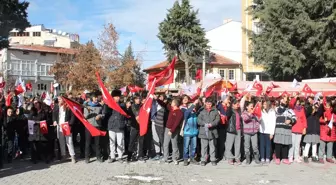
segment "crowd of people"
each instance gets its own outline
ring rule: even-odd
[[[18,101],[13,97],[10,107],[2,105],[0,125],[0,168],[4,162],[11,163],[13,159],[30,157],[31,162],[35,164],[40,161],[47,163],[59,160],[65,161],[70,159],[73,164],[80,158],[84,159],[86,163],[90,163],[94,154],[98,162],[142,162],[149,160],[155,160],[164,163],[172,162],[177,166],[182,160],[184,165],[192,164],[205,166],[209,162],[215,166],[219,160],[227,160],[230,165],[239,165],[245,160],[247,165],[253,161],[257,164],[269,165],[272,160],[278,165],[304,162],[335,163],[334,157],[336,153],[333,145],[336,140],[336,106],[335,97],[293,97],[285,96],[276,98],[262,97],[255,97],[247,94],[240,98],[235,96],[228,95],[220,100],[214,96],[192,99],[186,95],[175,97],[168,94],[158,94],[154,96],[150,113],[147,134],[139,136],[139,111],[146,98],[146,93],[136,93],[130,96],[123,97],[120,90],[113,90],[111,94],[114,99],[130,117],[126,117],[105,104],[99,92],[90,94],[74,96],[70,93],[63,95],[81,104],[85,119],[93,126],[100,130],[107,132],[106,136],[100,136],[92,137],[90,133],[68,107],[61,96],[54,98],[53,104],[48,106],[39,98],[26,98],[24,104],[18,108]],[[71,128],[71,135],[65,135],[59,125],[64,122],[68,122]],[[48,133],[40,129],[40,121],[46,121]],[[33,121],[34,125],[33,130],[29,131],[28,124]],[[260,114],[256,111],[259,104]]]

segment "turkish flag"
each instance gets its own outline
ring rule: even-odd
[[[237,82],[235,83],[228,82],[233,86],[230,88],[229,87],[229,91],[237,91],[238,87],[237,86]]]
[[[198,69],[195,76],[195,80],[202,80],[202,69]]]
[[[303,88],[302,92],[307,93],[313,93],[312,89],[306,84],[305,84]]]
[[[254,115],[258,117],[260,120],[261,118],[261,114],[262,116],[261,109],[261,104],[259,101],[254,108]]]
[[[267,86],[266,93],[268,96],[270,94],[274,87],[272,86]]]
[[[17,95],[18,95],[24,92],[24,89],[20,83],[15,89],[14,91],[16,96]]]
[[[257,90],[257,91],[261,91],[262,92],[263,91],[263,87],[262,84],[256,81],[255,81],[253,85],[253,88]]]
[[[198,86],[197,91],[194,95],[191,96],[190,101],[190,102],[194,102],[196,99],[200,97],[201,93],[201,88],[199,87]]]
[[[272,81],[271,84],[272,88],[279,88],[280,86],[276,84]]]
[[[149,84],[149,91],[144,103],[141,107],[139,111],[139,115],[138,121],[140,129],[140,136],[144,136],[147,132],[148,128],[149,116],[152,105],[154,93],[155,93],[156,81],[155,77],[153,81],[153,82]]]
[[[83,123],[86,128],[90,133],[93,137],[98,136],[105,136],[106,134],[106,132],[102,131],[99,130],[88,122],[84,117],[81,107],[81,105],[76,102],[64,97],[62,97],[64,101],[77,118]]]
[[[40,121],[40,130],[42,134],[48,134],[48,128],[47,123],[44,119],[44,121]]]
[[[64,122],[66,123],[61,123],[60,125],[64,136],[70,136],[71,134],[71,130],[69,125],[68,122]]]
[[[130,92],[135,93],[143,90],[144,89],[135,85],[131,86],[130,84],[129,86],[127,86]]]
[[[98,84],[102,92],[102,96],[104,101],[109,107],[118,112],[124,116],[128,118],[130,117],[125,112],[115,101],[104,85],[102,81],[98,72],[96,72],[96,76],[98,80]]]
[[[159,72],[149,73],[148,78],[148,82],[153,82],[155,78],[156,80],[156,87],[166,85],[173,83],[174,79],[174,73],[175,65],[177,58],[176,56],[175,56],[170,64],[163,70]]]
[[[227,116],[221,114],[220,116],[221,122],[224,126],[227,122]]]
[[[286,91],[285,90],[282,94],[280,91],[279,96],[279,97],[290,96],[290,94]]]
[[[41,99],[44,100],[45,99],[47,94],[45,93],[47,92],[43,92],[41,95]]]
[[[30,82],[26,84],[26,90],[30,90],[31,92],[32,88],[32,84]]]
[[[10,93],[9,93],[6,98],[6,102],[5,103],[7,107],[10,106],[11,106],[11,99],[12,97]]]
[[[207,89],[204,93],[204,96],[207,98],[211,96],[215,90],[216,86],[212,86],[208,88]]]

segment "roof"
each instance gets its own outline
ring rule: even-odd
[[[239,65],[241,64],[235,61],[225,57],[218,54],[214,54],[210,59],[211,61],[207,63],[211,65]],[[161,70],[169,65],[169,62],[167,61],[163,61],[159,63],[145,69],[143,71],[160,70]]]
[[[31,51],[41,52],[52,53],[58,53],[71,54],[75,54],[77,50],[68,48],[54,47],[38,45],[12,45],[8,48],[14,50]]]

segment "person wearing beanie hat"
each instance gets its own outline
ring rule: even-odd
[[[110,154],[109,163],[113,163],[116,159],[114,151],[117,150],[118,156],[117,160],[121,162],[123,162],[124,145],[124,131],[126,124],[126,117],[118,112],[105,105],[103,111],[103,115],[105,116],[108,121],[107,125],[109,126],[107,128],[109,132],[110,150]],[[116,89],[112,91],[111,95],[116,103],[118,103],[121,108],[126,112],[127,112],[125,106],[125,105],[120,103],[121,94],[121,90]]]

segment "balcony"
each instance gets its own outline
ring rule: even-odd
[[[35,76],[44,77],[54,77],[54,75],[50,75],[49,72],[52,66],[51,62],[47,63],[40,63],[36,61],[32,60],[10,60],[9,62],[5,62],[3,66],[3,71],[6,71],[7,75],[23,76],[30,77],[37,77]]]

